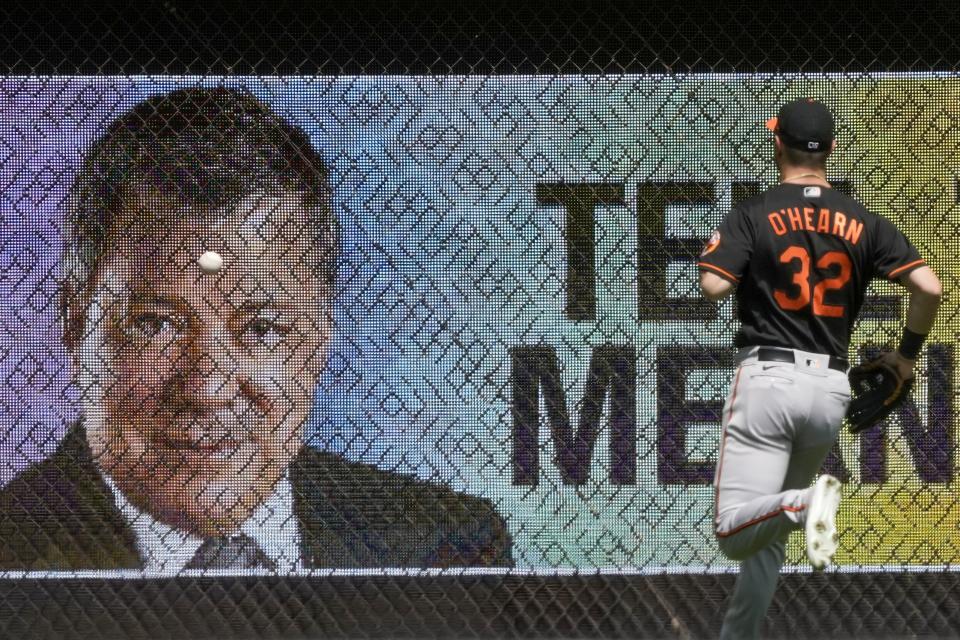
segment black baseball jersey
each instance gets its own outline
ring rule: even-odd
[[[876,276],[893,280],[924,264],[916,249],[892,223],[872,213],[855,200],[831,188],[810,185],[780,184],[735,206],[704,247],[697,265],[738,285],[736,292],[741,327],[734,342],[738,346],[776,346],[846,357],[854,322],[863,302],[868,283]]]

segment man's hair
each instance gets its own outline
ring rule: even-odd
[[[818,152],[809,152],[794,148],[783,144],[782,149],[783,158],[789,165],[798,167],[814,169],[825,169],[830,150]]]
[[[235,205],[253,192],[279,195],[292,192],[302,194],[319,259],[315,270],[328,286],[332,284],[337,243],[337,225],[331,213],[327,167],[303,130],[293,125],[249,93],[225,88],[192,88],[148,98],[115,120],[87,153],[69,196],[64,251],[64,298],[88,291],[95,271],[117,229],[119,214],[125,199],[138,190],[149,189],[180,206],[218,209]]]

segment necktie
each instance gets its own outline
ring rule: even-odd
[[[200,547],[192,559],[184,568],[188,569],[252,569],[256,568],[275,569],[275,563],[267,557],[254,540],[245,534],[241,534],[233,536],[207,539]]]

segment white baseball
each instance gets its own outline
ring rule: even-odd
[[[216,273],[220,270],[223,264],[223,260],[219,253],[215,251],[206,251],[198,258],[198,263],[200,267],[205,273],[210,274]]]

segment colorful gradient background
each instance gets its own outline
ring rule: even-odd
[[[947,294],[931,340],[953,346],[960,331],[956,286],[960,273],[958,182],[960,167],[960,79],[952,76],[885,75],[789,76],[726,75],[569,77],[521,76],[250,78],[133,77],[7,78],[0,80],[0,394],[0,484],[53,451],[77,409],[57,320],[56,281],[63,199],[84,151],[113,118],[147,96],[187,86],[224,84],[248,89],[306,130],[331,165],[334,199],[345,234],[336,311],[337,335],[310,427],[310,445],[440,482],[493,499],[510,526],[518,569],[536,571],[727,571],[736,565],[721,558],[712,537],[712,487],[659,484],[656,471],[657,419],[655,365],[658,347],[670,345],[730,346],[736,328],[727,302],[714,322],[642,320],[637,315],[637,191],[639,182],[700,180],[716,183],[717,204],[670,207],[667,234],[705,239],[730,207],[732,181],[776,182],[770,135],[763,125],[782,103],[799,96],[818,96],[833,108],[840,128],[831,178],[849,180],[861,201],[902,228],[941,277]],[[581,487],[563,486],[557,469],[547,462],[536,488],[511,484],[510,347],[543,343],[557,348],[570,412],[581,398],[591,346],[610,342],[637,347],[637,485],[617,486],[606,481],[607,430],[601,431],[589,481]],[[840,442],[844,460],[853,473],[841,511],[841,566],[939,567],[960,561],[958,484],[922,484],[895,420],[887,432],[888,483],[862,484],[857,474],[858,440],[844,433]],[[597,217],[597,320],[573,321],[564,316],[565,249],[563,208],[536,204],[538,182],[624,182],[627,205],[599,207]],[[723,398],[731,372],[697,372],[687,379],[687,398]],[[719,440],[719,424],[692,427],[686,444],[691,458],[712,460]],[[900,333],[899,321],[861,321],[853,345],[891,342]],[[671,293],[695,292],[694,270],[679,262],[667,269]],[[790,562],[803,567],[799,534],[791,539]],[[925,406],[925,372],[921,371],[915,399]],[[543,435],[541,460],[550,461],[553,446]],[[956,470],[955,413],[949,426]]]

